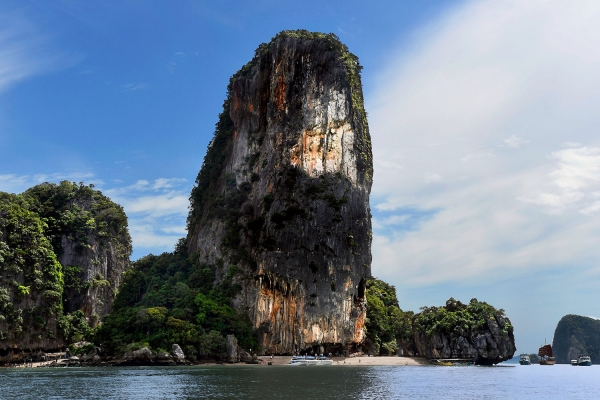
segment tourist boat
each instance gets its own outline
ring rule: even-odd
[[[577,360],[577,365],[580,366],[590,366],[592,365],[591,358],[589,355],[580,355]]]
[[[447,361],[436,359],[435,360],[431,360],[432,365],[443,366],[453,366],[453,365],[451,361]]]
[[[525,354],[520,354],[519,364],[522,365],[531,365],[531,363],[529,355]]]
[[[578,366],[578,360],[576,359],[572,360],[570,362],[572,366]]]
[[[293,356],[288,365],[302,365],[306,366],[311,365],[332,365],[334,361],[327,357],[321,356]]]
[[[470,366],[474,364],[474,360],[472,359],[432,359],[431,362],[433,365],[442,366]]]
[[[540,355],[540,360],[539,364],[542,365],[553,365],[557,362],[552,352],[552,346],[549,344],[545,344],[539,348],[538,355],[539,357]]]

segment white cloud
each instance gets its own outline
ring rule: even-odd
[[[114,202],[123,206],[128,217],[129,230],[132,237],[134,252],[134,256],[147,254],[148,251],[156,252],[171,251],[178,239],[186,235],[186,219],[188,214],[190,186],[187,180],[182,178],[159,178],[152,180],[139,180],[132,184],[123,186],[104,188],[105,183],[91,172],[74,173],[31,174],[27,175],[6,174],[0,175],[0,191],[15,193],[20,193],[31,187],[44,182],[58,183],[63,180],[78,182],[92,183]],[[116,180],[112,184],[122,184],[122,181]]]
[[[63,173],[41,174],[28,174],[22,175],[8,174],[0,175],[0,191],[12,193],[20,193],[35,185],[46,182],[55,183],[65,180],[73,182],[85,182],[86,184],[93,183],[97,186],[103,185],[103,181],[94,177],[95,175],[90,172],[76,172],[72,173]]]
[[[518,277],[524,274],[569,266],[572,275],[592,269],[600,256],[600,220],[590,217],[600,210],[600,200],[594,193],[600,192],[600,117],[596,105],[600,103],[600,26],[600,3],[593,1],[561,2],[489,0],[463,3],[415,36],[417,43],[378,73],[382,83],[367,99],[375,163],[375,175],[371,201],[374,212],[373,273],[398,285],[431,285],[452,282],[476,284],[500,277]],[[390,225],[384,222],[396,213],[402,218],[405,208],[437,211],[417,224]]]
[[[154,217],[161,217],[169,215],[180,215],[187,216],[189,201],[189,195],[173,191],[166,193],[150,196],[146,196],[124,199],[122,200],[122,204],[129,214],[142,214]]]
[[[122,85],[123,91],[135,91],[145,89],[149,87],[150,86],[146,83],[128,83],[130,84],[126,84]]]
[[[54,48],[50,35],[41,32],[26,18],[20,12],[5,12],[0,15],[0,93],[8,89],[11,85],[36,75],[47,73],[71,66],[79,61],[80,57],[68,55]]]
[[[118,187],[114,187],[104,191],[107,196],[124,207],[129,219],[129,228],[134,247],[134,259],[137,254],[145,254],[144,249],[156,252],[171,251],[178,239],[186,235],[186,219],[188,214],[190,186],[187,180],[182,178],[159,178],[152,180],[138,180],[134,184]]]
[[[157,253],[160,253],[166,251],[172,251],[176,242],[182,235],[173,236],[171,235],[166,235],[157,231],[157,227],[152,223],[137,223],[134,220],[129,226],[129,230],[134,246],[138,248],[151,249]]]
[[[509,137],[503,140],[508,147],[513,148],[519,148],[521,145],[526,144],[530,142],[529,140],[526,140],[514,134]]]
[[[162,227],[160,230],[163,232],[168,233],[177,234],[182,236],[187,235],[187,228],[184,226],[171,226],[167,227]]]
[[[571,147],[551,153],[551,158],[556,159],[557,163],[554,171],[548,174],[550,181],[544,186],[552,186],[553,191],[542,191],[536,198],[520,198],[524,201],[553,208],[557,211],[574,204],[580,207],[585,207],[580,211],[587,215],[595,211],[595,206],[588,204],[596,198],[596,190],[600,189],[600,148],[576,147]]]

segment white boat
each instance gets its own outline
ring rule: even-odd
[[[577,364],[579,366],[590,366],[592,365],[591,358],[589,355],[581,355],[578,357]]]
[[[525,354],[520,354],[520,359],[519,361],[520,365],[531,365],[531,363],[529,355]]]
[[[333,360],[323,356],[293,356],[288,365],[306,365],[304,366],[313,365],[333,365]]]

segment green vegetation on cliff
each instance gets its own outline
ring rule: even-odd
[[[18,342],[28,334],[35,334],[27,340],[32,344],[55,339],[57,335],[57,318],[62,317],[62,303],[63,281],[62,268],[44,231],[47,226],[37,214],[29,209],[30,204],[25,197],[0,192],[0,341]]]
[[[93,185],[78,184],[67,181],[63,181],[59,184],[44,183],[31,188],[24,192],[22,196],[29,200],[29,208],[43,218],[47,225],[45,234],[51,241],[56,254],[60,254],[62,250],[62,237],[66,236],[82,248],[90,245],[90,239],[92,235],[108,239],[120,239],[111,241],[118,247],[119,254],[129,257],[131,250],[131,241],[127,227],[127,217],[122,207],[113,202],[98,191],[93,189]]]
[[[501,309],[497,309],[486,303],[473,299],[466,305],[450,297],[444,307],[422,307],[420,313],[404,312],[399,308],[395,288],[378,279],[369,279],[366,284],[367,310],[365,347],[368,352],[383,355],[392,354],[401,349],[407,354],[413,355],[417,353],[428,358],[471,358],[482,364],[494,364],[511,358],[515,350],[513,328]]]
[[[560,319],[555,330],[552,346],[553,346],[553,351],[558,363],[569,364],[571,359],[576,359],[579,355],[584,354],[590,355],[593,363],[596,364],[600,363],[600,320],[583,316],[569,314]]]
[[[388,284],[378,279],[369,279],[366,284],[367,311],[366,330],[366,345],[368,349],[376,354],[383,355],[390,355],[395,354],[400,347],[404,349],[411,349],[413,340],[412,327],[413,312],[403,312],[399,307],[395,287]]]
[[[82,281],[82,268],[78,266],[62,266],[59,261],[65,241],[75,243],[75,247],[81,251],[98,243],[101,247],[109,240],[126,259],[131,252],[131,241],[127,229],[127,218],[122,208],[89,186],[63,181],[59,185],[46,183],[40,184],[18,195],[0,192],[0,342],[5,341],[5,346],[30,348],[53,346],[60,346],[74,340],[79,340],[91,332],[81,310],[67,304],[73,292],[83,293],[92,283]]]
[[[481,302],[474,298],[466,305],[461,302],[451,298],[446,303],[445,307],[422,307],[420,312],[415,317],[414,323],[417,330],[422,333],[428,336],[432,336],[441,333],[463,335],[471,331],[478,331],[486,328],[488,320],[493,319],[498,315],[503,317],[505,312],[501,309],[496,309],[485,302]],[[513,328],[510,323],[506,323],[502,328],[504,334],[512,334]]]
[[[156,350],[169,351],[173,343],[179,344],[188,358],[199,358],[205,356],[223,357],[226,334],[234,334],[243,349],[258,349],[257,338],[254,333],[249,319],[246,314],[239,313],[232,307],[231,300],[241,288],[231,282],[237,272],[235,266],[230,266],[228,274],[222,282],[215,286],[215,266],[196,262],[194,255],[188,258],[183,239],[173,253],[164,253],[159,256],[149,255],[135,262],[132,269],[126,273],[112,310],[97,331],[93,341],[98,344],[109,354],[120,354],[131,348],[131,343],[141,343]]]

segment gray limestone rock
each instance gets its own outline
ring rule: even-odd
[[[240,348],[238,348],[238,350],[239,358],[240,362],[244,362],[246,363],[252,361],[252,357],[249,353],[244,350]]]
[[[172,352],[173,357],[176,362],[181,363],[185,362],[185,355],[181,348],[178,344],[173,344],[172,347]]]
[[[138,350],[127,352],[124,354],[123,359],[130,361],[141,362],[148,362],[154,360],[154,355],[150,349],[146,347],[144,347]]]
[[[467,329],[458,329],[454,326],[451,331],[443,330],[437,330],[433,335],[427,335],[418,325],[413,327],[415,344],[420,356],[432,359],[440,359],[456,358],[473,359],[477,365],[491,365],[506,361],[512,358],[516,350],[514,337],[509,319],[503,316],[502,312],[496,312],[496,314],[486,317],[484,325]]]
[[[373,175],[370,136],[364,108],[358,59],[334,36],[304,31],[283,31],[270,42],[259,47],[254,58],[231,78],[224,108],[191,196],[187,243],[190,254],[197,252],[200,261],[218,266],[216,284],[234,271],[234,282],[243,288],[233,302],[238,310],[246,310],[260,335],[262,350],[270,354],[294,353],[300,350],[322,346],[330,351],[355,346],[363,341],[365,316],[365,282],[371,273],[371,220],[369,197]]]
[[[226,354],[225,361],[231,363],[236,363],[240,361],[240,357],[238,351],[238,344],[237,340],[234,335],[227,335],[226,340]]]

